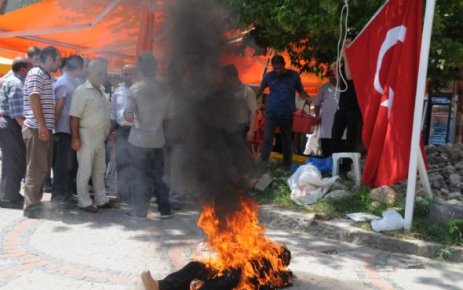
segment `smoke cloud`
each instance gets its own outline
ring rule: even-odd
[[[171,189],[199,195],[203,201],[213,201],[217,211],[225,216],[235,210],[240,202],[238,192],[245,192],[247,188],[246,178],[254,172],[254,159],[245,147],[238,118],[242,103],[233,96],[232,90],[222,83],[222,68],[224,64],[221,59],[226,47],[225,33],[230,27],[227,13],[212,0],[184,0],[175,2],[167,13],[167,35],[170,52],[170,60],[168,78],[173,90],[174,113],[167,133],[172,147],[170,159]]]

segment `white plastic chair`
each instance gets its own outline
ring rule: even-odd
[[[360,159],[361,157],[360,153],[354,152],[342,152],[338,153],[333,153],[332,155],[333,163],[332,172],[332,176],[334,176],[338,175],[339,167],[339,159],[348,158],[352,160],[353,164],[353,171],[355,180],[355,184],[356,186],[360,186]]]

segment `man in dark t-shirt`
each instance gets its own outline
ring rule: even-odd
[[[271,61],[273,70],[265,75],[262,81],[259,89],[256,95],[259,97],[263,92],[265,88],[269,87],[270,91],[270,95],[266,102],[265,114],[266,113],[263,145],[260,159],[262,163],[268,162],[272,146],[276,127],[280,128],[282,138],[283,156],[284,165],[290,166],[292,161],[292,140],[291,135],[292,131],[293,113],[295,109],[295,102],[296,90],[300,96],[310,103],[310,98],[304,90],[302,84],[300,76],[296,71],[285,68],[285,59],[280,55],[275,55]]]

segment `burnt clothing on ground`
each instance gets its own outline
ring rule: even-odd
[[[230,269],[226,270],[218,277],[215,271],[207,267],[204,263],[197,261],[192,261],[178,271],[170,274],[163,279],[158,281],[160,290],[190,290],[190,285],[192,281],[199,280],[202,285],[198,290],[232,290],[240,284],[242,275],[242,271],[238,269]],[[259,269],[260,277],[249,277],[249,282],[254,285],[255,289],[262,290],[278,289],[292,285],[292,272],[289,271],[271,272],[269,270],[271,263],[263,257],[261,259],[249,261],[254,269]],[[278,257],[283,265],[288,266],[291,260],[291,253],[284,245],[279,252]],[[259,285],[259,279],[265,279],[270,273],[279,279],[274,279],[278,285]]]

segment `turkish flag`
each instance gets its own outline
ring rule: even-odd
[[[366,26],[346,50],[346,55],[351,72],[364,122],[362,137],[368,152],[362,178],[364,184],[377,186],[394,184],[408,178],[408,173],[415,98],[418,72],[422,25],[422,0],[388,0],[377,12]]]

